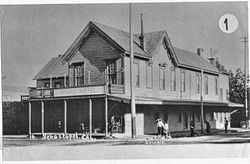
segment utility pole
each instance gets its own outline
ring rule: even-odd
[[[134,58],[133,49],[133,41],[132,24],[132,18],[131,7],[131,3],[129,3],[129,24],[130,40],[130,84],[131,100],[131,132],[132,138],[133,140],[136,136],[136,117],[135,100],[134,91],[133,74],[133,62]]]
[[[246,128],[249,128],[249,113],[247,103],[248,105],[247,90],[247,78],[248,80],[247,75],[247,53],[248,55],[247,50],[248,37],[242,37],[240,38],[244,40],[240,41],[244,43],[244,62],[245,60],[244,67],[245,78],[244,87],[244,93],[245,97],[244,106],[245,112],[246,124]]]

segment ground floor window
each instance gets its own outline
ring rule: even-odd
[[[179,111],[178,116],[178,122],[182,122],[182,113],[183,112]]]
[[[214,113],[212,112],[210,112],[210,121],[214,121]]]
[[[184,129],[188,129],[188,113],[186,112],[184,112],[183,124],[184,126],[183,125]]]

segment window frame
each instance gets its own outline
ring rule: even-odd
[[[165,84],[165,79],[166,81],[165,76],[165,67],[160,65],[159,66],[159,89],[161,90],[165,90],[166,89]],[[161,80],[161,71],[163,71],[163,77]],[[161,86],[161,82],[162,80],[162,84]]]
[[[186,75],[185,70],[181,70],[180,78],[181,86],[180,85],[181,89],[180,87],[181,92],[186,92]],[[182,75],[183,75],[183,76],[182,77]]]
[[[196,79],[196,94],[200,94],[200,79],[201,75],[198,73],[196,73],[195,79],[196,77],[195,81]]]
[[[149,89],[153,88],[153,65],[147,62],[146,63],[146,88],[151,88]],[[149,75],[148,73],[150,67],[151,69],[151,74]],[[149,85],[149,83],[147,82],[151,81],[151,85]],[[150,81],[149,76],[151,76],[151,80]]]
[[[229,100],[229,89],[226,89],[226,100]]]
[[[74,86],[83,86],[84,84],[84,71],[85,69],[84,64],[85,66],[84,62],[78,62],[76,63],[72,63],[74,75]],[[81,74],[79,73],[80,71],[81,73]]]
[[[170,91],[176,91],[176,69],[172,67],[171,69],[170,67]],[[174,79],[173,77],[174,74]],[[173,72],[173,76],[172,74]]]
[[[204,93],[207,94],[208,94],[208,75],[204,75]]]
[[[215,77],[215,95],[218,95],[218,87],[219,89],[218,84],[218,77]]]
[[[182,111],[179,111],[178,114],[178,121],[176,122],[181,123],[182,123]]]
[[[223,88],[220,88],[220,100],[223,101]]]
[[[108,83],[111,84],[118,84],[117,69],[117,65],[116,60],[118,59],[114,59],[112,60],[107,60],[106,63],[107,73]],[[115,82],[112,81],[114,80]]]
[[[140,66],[138,61],[134,61],[133,63],[134,65],[133,66],[134,70],[137,70],[138,72],[138,73],[137,75],[135,71],[134,73],[135,82],[134,86],[136,87],[140,87],[140,68],[139,67]],[[138,66],[138,69],[135,69],[135,65],[137,65]]]

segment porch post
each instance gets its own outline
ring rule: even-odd
[[[41,113],[42,117],[41,121],[42,125],[42,134],[44,134],[44,103],[45,102],[41,101]]]
[[[29,135],[31,135],[31,102],[29,100]]]
[[[91,139],[92,135],[92,99],[89,99],[89,136]]]
[[[105,135],[107,138],[108,134],[108,103],[107,96],[105,96]]]
[[[67,131],[67,102],[68,101],[64,100],[64,132],[66,135]]]

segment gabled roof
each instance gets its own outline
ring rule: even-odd
[[[172,46],[172,45],[170,42],[170,40],[166,31],[155,31],[157,32],[153,32],[145,33],[144,36],[146,43],[146,49],[151,56],[153,57],[153,56],[157,51],[158,47],[163,43],[164,36],[168,46],[166,46],[170,48],[170,53],[172,53],[173,57],[172,59],[176,61],[177,66],[186,67],[194,69],[199,70],[202,68],[203,68],[205,72],[218,73],[219,73],[219,71],[216,66],[213,65],[202,57],[198,55],[195,53],[180,49]],[[140,34],[137,34],[138,38]]]
[[[91,29],[92,28],[98,31],[104,38],[109,40],[123,51],[128,54],[129,54],[130,50],[129,43],[129,33],[119,29],[105,25],[95,22],[90,21],[89,23],[80,34],[73,43],[68,49],[63,56],[63,61],[67,61],[75,52],[79,47],[81,44],[81,43],[88,34]],[[139,40],[135,34],[134,37],[134,41],[133,45],[134,51],[135,56],[137,56],[145,58],[150,58],[149,54],[145,51],[142,50],[138,44],[138,40]]]
[[[68,76],[68,66],[65,62],[65,64],[62,63],[62,57],[60,56],[56,57],[55,57],[50,60],[41,70],[33,79],[34,80],[50,78],[52,76],[54,78],[62,77],[67,76]]]
[[[34,78],[34,80],[41,79],[50,78],[51,74],[54,77],[61,77],[68,76],[67,64],[64,62],[71,58],[71,56],[75,54],[82,42],[87,36],[92,28],[96,30],[103,37],[111,42],[123,51],[129,54],[129,33],[119,29],[108,26],[95,22],[90,22],[83,30],[72,44],[64,54],[63,56],[59,57],[52,58],[44,67]],[[133,40],[134,38],[134,45],[133,45],[135,56],[137,56],[148,59],[152,58],[156,53],[159,46],[163,44],[163,38],[167,44],[166,46],[168,49],[172,60],[177,66],[197,70],[203,68],[205,72],[208,72],[218,74],[219,70],[213,65],[204,59],[203,57],[199,56],[195,53],[180,49],[172,46],[170,40],[166,31],[157,31],[155,32],[144,33],[144,37],[146,44],[146,51],[142,50],[139,45],[140,43],[139,38],[139,34],[135,34]]]
[[[174,47],[175,54],[177,58],[178,62],[178,65],[184,67],[192,67],[190,68],[201,70],[199,69],[203,68],[205,72],[219,73],[219,69],[218,71],[217,67],[210,63],[202,57],[198,55],[195,53],[187,51]]]

